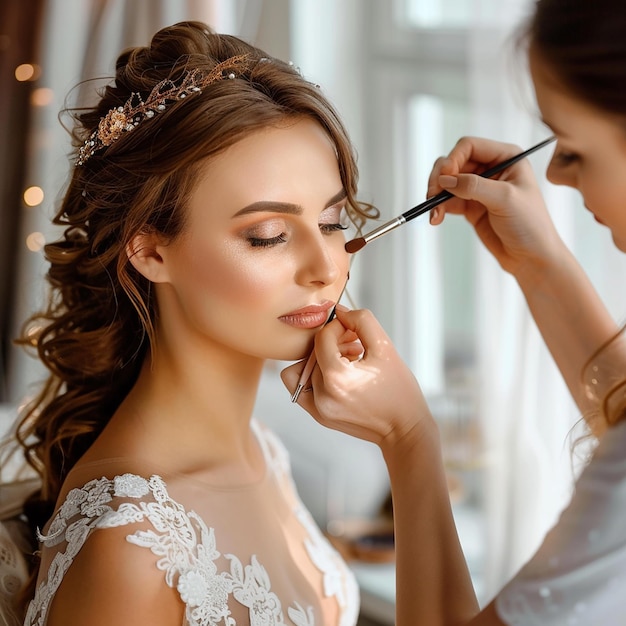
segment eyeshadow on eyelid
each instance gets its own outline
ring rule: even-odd
[[[330,214],[334,216],[341,216],[345,208],[345,204],[338,204],[326,208],[322,211],[320,215],[322,216],[326,214]]]
[[[273,237],[285,230],[285,223],[279,220],[272,220],[258,223],[250,226],[242,231],[243,235],[247,237]]]

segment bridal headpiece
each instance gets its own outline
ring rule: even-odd
[[[78,154],[77,165],[82,165],[98,151],[116,142],[124,133],[131,132],[142,122],[153,117],[175,102],[202,91],[215,82],[227,79],[234,79],[248,69],[248,55],[236,55],[218,64],[208,73],[198,69],[189,70],[180,82],[166,79],[156,84],[144,102],[139,93],[132,93],[130,98],[123,105],[110,110],[100,121],[96,130],[94,130],[81,147]]]

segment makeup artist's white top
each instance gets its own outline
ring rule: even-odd
[[[299,498],[292,480],[287,452],[273,434],[253,420],[253,427],[264,453],[267,471],[260,482],[235,488],[218,487],[180,475],[159,475],[153,471],[130,473],[123,468],[137,467],[136,461],[117,459],[79,467],[80,474],[103,477],[90,480],[81,488],[71,490],[45,531],[42,544],[42,563],[35,597],[28,610],[25,626],[45,624],[49,605],[74,559],[92,533],[123,527],[128,529],[121,538],[122,546],[149,554],[153,574],[162,577],[163,584],[177,589],[182,601],[183,624],[194,626],[286,625],[291,626],[354,626],[359,610],[359,595],[355,579],[339,555],[326,540]],[[104,601],[109,601],[106,590],[102,590]]]
[[[579,478],[571,501],[537,552],[497,597],[496,605],[499,616],[507,624],[553,626],[585,625],[626,626],[626,422],[622,421],[608,431],[600,442],[591,461]]]

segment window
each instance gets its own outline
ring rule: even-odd
[[[479,597],[483,590],[482,576],[485,562],[484,519],[481,482],[482,445],[476,395],[475,364],[476,237],[463,219],[448,219],[444,228],[431,228],[426,214],[363,249],[361,262],[372,285],[363,285],[361,304],[374,309],[417,376],[441,428],[451,495],[460,535]],[[471,3],[454,0],[369,2],[365,14],[365,39],[368,43],[364,56],[365,127],[372,131],[365,136],[365,148],[360,155],[366,162],[368,192],[386,220],[404,212],[426,199],[428,177],[435,159],[448,151],[461,136],[470,133],[473,119],[468,54]]]

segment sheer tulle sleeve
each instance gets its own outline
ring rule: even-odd
[[[323,535],[299,497],[291,476],[288,455],[278,439],[253,423],[267,464],[264,477],[256,483],[243,485],[214,485],[195,476],[119,472],[133,463],[129,460],[117,459],[82,468],[82,472],[102,471],[104,475],[70,491],[41,538],[42,563],[36,593],[27,613],[26,626],[45,626],[53,599],[59,600],[52,613],[56,623],[100,623],[88,618],[92,614],[111,623],[142,623],[199,626],[231,626],[271,624],[290,626],[354,626],[359,614],[359,593],[353,574]],[[82,622],[56,622],[56,611],[67,616],[76,593],[81,600],[73,615],[81,615]]]

